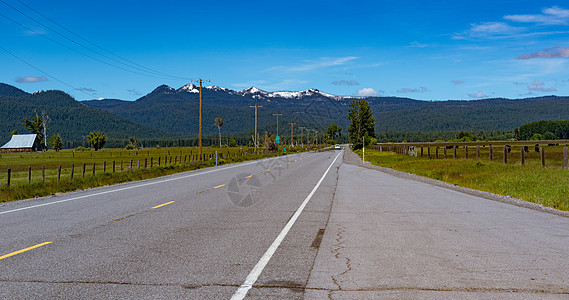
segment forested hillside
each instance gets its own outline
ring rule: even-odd
[[[0,84],[0,140],[0,144],[7,142],[12,131],[16,130],[20,133],[26,133],[26,129],[20,125],[25,117],[33,118],[37,114],[44,112],[49,116],[50,120],[47,126],[49,136],[54,133],[60,134],[64,142],[72,140],[80,141],[91,131],[104,131],[110,139],[124,139],[134,135],[142,137],[160,137],[165,135],[161,131],[137,124],[110,113],[86,106],[60,91],[48,91],[29,94],[10,86]]]
[[[176,90],[164,85],[135,101],[124,101],[116,99],[95,100],[79,102],[61,91],[49,91],[30,94],[8,85],[0,84],[0,139],[5,142],[15,128],[21,133],[26,131],[20,126],[23,119],[45,111],[52,119],[48,126],[48,136],[59,132],[64,140],[81,141],[90,131],[99,130],[107,133],[110,139],[126,139],[132,135],[140,139],[179,138],[196,137],[198,133],[199,103],[198,87],[189,84]],[[480,136],[501,137],[506,130],[510,132],[524,124],[542,120],[560,120],[569,119],[569,97],[548,96],[544,97],[521,99],[490,99],[467,101],[424,101],[394,97],[366,97],[375,118],[375,130],[380,140],[431,140],[452,138],[458,131],[468,131]],[[225,120],[221,130],[222,136],[249,136],[249,131],[254,130],[254,105],[263,106],[258,108],[258,132],[276,133],[276,114],[282,114],[279,118],[279,135],[288,137],[291,133],[290,123],[294,123],[294,135],[305,134],[307,129],[323,132],[330,124],[335,123],[344,128],[344,134],[348,126],[346,117],[351,98],[329,95],[316,90],[296,92],[266,92],[253,88],[241,91],[235,91],[218,87],[203,88],[203,136],[217,136],[217,128],[214,124],[215,117],[220,116]]]

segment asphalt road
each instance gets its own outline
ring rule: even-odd
[[[308,153],[201,170],[154,179],[39,199],[32,199],[0,205],[0,299],[232,299],[267,299],[442,298],[569,298],[569,218],[562,217],[468,195],[345,163],[339,150],[318,153]]]

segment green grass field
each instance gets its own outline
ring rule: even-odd
[[[250,147],[233,147],[227,148],[203,147],[203,160],[199,160],[199,151],[197,147],[176,147],[174,148],[149,148],[141,150],[107,149],[102,149],[98,151],[81,151],[65,150],[58,152],[6,153],[0,154],[0,202],[10,201],[34,197],[51,195],[58,193],[156,177],[215,165],[215,152],[218,151],[218,165],[280,155],[284,154],[281,147],[280,152],[266,152],[261,149],[255,154],[255,149]],[[292,149],[288,147],[286,153],[293,153],[312,149]],[[8,169],[11,169],[10,186],[7,186],[8,180]],[[31,168],[31,180],[28,184],[30,166]],[[73,178],[70,177],[73,169]]]
[[[470,188],[513,197],[540,204],[560,210],[569,211],[569,170],[563,169],[563,150],[561,146],[546,148],[546,167],[541,167],[539,154],[532,149],[527,153],[525,165],[521,165],[521,160],[519,150],[515,153],[510,152],[507,164],[503,164],[502,151],[494,154],[494,161],[489,161],[489,151],[485,151],[486,156],[481,154],[481,159],[476,159],[475,152],[469,153],[469,159],[465,159],[464,152],[462,152],[461,158],[454,159],[452,149],[447,151],[447,159],[443,159],[441,154],[439,159],[434,159],[434,152],[431,153],[431,158],[427,158],[425,150],[423,157],[416,157],[390,152],[383,152],[366,148],[365,155],[366,160],[376,165],[423,176]],[[361,157],[362,153],[359,149],[356,153]]]

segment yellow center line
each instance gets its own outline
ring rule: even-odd
[[[172,201],[165,203],[151,208],[154,209],[159,208],[170,204],[175,202],[176,201]]]
[[[271,171],[269,170],[271,169],[267,169],[267,170],[264,171],[266,172]]]
[[[48,244],[53,243],[51,242],[45,242],[40,244],[27,248],[14,252],[1,256],[0,255],[0,260],[16,255],[33,249],[41,247]]]
[[[213,188],[215,189],[225,186],[225,184],[220,185]]]
[[[277,167],[282,167],[282,165],[278,165]]]
[[[250,175],[244,178],[250,178],[254,176],[252,175]]]

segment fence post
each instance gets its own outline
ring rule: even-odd
[[[455,145],[453,145],[453,158],[456,159],[457,159],[457,146]]]
[[[144,169],[147,169],[147,158],[145,158],[144,161]]]
[[[129,170],[133,169],[133,161],[131,158],[130,163],[130,165]]]
[[[521,148],[521,155],[520,153],[521,159],[521,165],[524,165],[525,163],[525,150],[524,146],[519,147]]]
[[[153,159],[151,156],[150,161],[150,168],[154,167],[153,166]]]
[[[468,159],[468,146],[466,145],[464,149],[465,149],[465,159]]]
[[[95,162],[93,162],[93,166],[92,173],[93,177],[95,174],[96,166]]]
[[[489,160],[492,161],[493,159],[493,146],[491,145],[489,145]]]
[[[74,171],[74,164],[72,164],[70,176],[71,179],[73,179]]]
[[[438,159],[439,146],[435,146],[435,158]]]
[[[123,160],[121,160],[120,165],[120,171],[123,172]]]
[[[103,172],[106,173],[106,161],[104,161],[103,164]]]
[[[429,159],[431,157],[430,152],[430,146],[427,147],[427,153]]]
[[[545,156],[544,149],[545,149],[544,147],[540,147],[540,152],[541,162],[541,166],[544,167],[545,167]]]
[[[32,183],[31,182],[31,166],[29,166],[28,169],[28,184]]]
[[[42,166],[42,182],[45,182],[45,166]]]
[[[9,167],[7,170],[7,184],[8,188],[10,186],[11,178],[11,170]]]
[[[478,144],[476,147],[476,159],[479,160],[480,158],[480,147]]]
[[[140,159],[138,159],[137,165],[137,169],[140,169]]]
[[[60,181],[61,173],[61,167],[62,169],[61,165],[59,165],[58,170],[58,174],[57,181]]]
[[[82,176],[84,179],[85,175],[86,163],[83,163]]]
[[[113,159],[112,167],[113,171],[114,174],[116,170],[115,168],[116,164],[116,163]]]
[[[444,147],[443,145],[443,153],[445,160],[447,157],[447,150],[446,146],[447,148],[446,144]]]
[[[564,149],[563,147],[563,168],[566,169],[569,167],[569,151],[566,146]]]
[[[507,146],[504,146],[503,149],[503,163],[506,164],[507,164]]]

